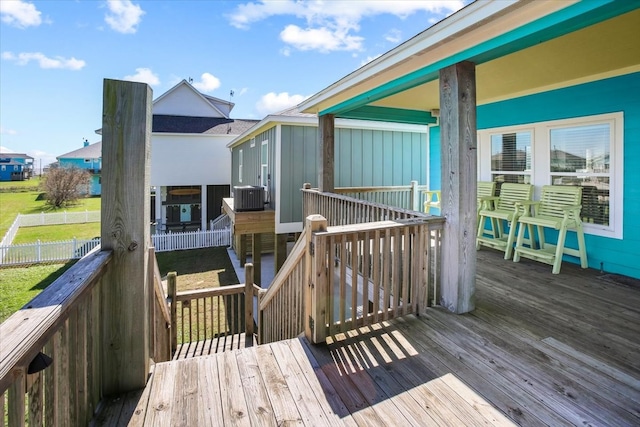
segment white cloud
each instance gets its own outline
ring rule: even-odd
[[[12,149],[4,146],[0,146],[0,153],[14,153],[16,152]]]
[[[360,30],[360,21],[365,18],[383,14],[391,14],[403,19],[417,12],[425,12],[439,15],[438,20],[463,7],[465,3],[461,0],[434,0],[426,1],[404,0],[390,0],[368,1],[336,0],[329,2],[318,0],[296,0],[274,1],[261,0],[256,2],[239,5],[227,18],[232,26],[241,29],[248,29],[252,23],[261,21],[273,16],[290,16],[305,20],[306,28],[293,24],[287,25],[280,34],[280,38],[286,43],[300,50],[318,50],[324,52],[335,50],[346,50],[350,51],[361,50],[364,38],[353,35]],[[388,34],[386,39],[399,41],[399,32]],[[287,56],[289,52],[282,49],[283,55]]]
[[[41,14],[32,3],[28,3],[20,0],[16,1],[4,1],[0,1],[0,13],[2,22],[18,28],[25,28],[31,26],[38,26],[42,23]]]
[[[128,75],[124,77],[124,80],[137,82],[146,83],[152,86],[160,85],[160,80],[158,76],[152,72],[151,68],[136,68],[136,73],[132,75]]]
[[[401,35],[401,31],[397,29],[390,29],[385,35],[385,40],[395,44],[395,43],[399,43],[402,39]]]
[[[256,109],[262,116],[278,112],[294,106],[298,104],[308,97],[298,94],[290,95],[286,92],[278,93],[271,92],[262,96],[260,100],[256,104]]]
[[[332,30],[328,28],[315,28],[303,29],[295,25],[288,25],[280,34],[281,40],[290,45],[302,51],[313,50],[317,50],[324,53],[337,50],[346,50],[348,51],[361,49],[364,38],[357,36],[348,35],[343,29]]]
[[[207,93],[211,92],[220,87],[221,84],[219,79],[213,75],[209,73],[203,73],[199,82],[191,83],[195,88],[202,92]]]
[[[363,66],[376,59],[381,56],[383,56],[380,54],[378,54],[374,56],[369,56],[365,59],[361,61],[360,66]]]
[[[7,129],[3,127],[0,126],[0,134],[11,135],[16,135],[17,133],[17,131],[12,129]]]
[[[237,91],[236,90],[236,94],[239,96],[242,96],[248,92],[249,88],[245,87],[244,87]]]
[[[20,65],[27,65],[29,62],[34,61],[38,62],[40,68],[47,69],[57,69],[80,70],[87,64],[84,60],[80,60],[73,57],[68,59],[60,56],[58,56],[51,58],[39,52],[23,52],[16,55],[12,52],[6,51],[2,53],[2,59],[12,61]]]
[[[115,31],[126,34],[136,33],[138,24],[141,22],[141,18],[145,13],[139,5],[135,5],[129,0],[107,0],[107,4],[109,11],[105,16],[105,22]]]

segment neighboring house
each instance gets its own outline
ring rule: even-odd
[[[320,119],[378,117],[386,112],[409,119],[417,113],[440,112],[439,124],[429,127],[430,155],[429,164],[430,182],[433,188],[440,188],[441,174],[447,174],[448,186],[442,185],[450,194],[451,208],[474,202],[459,198],[458,181],[478,179],[502,182],[528,182],[535,185],[537,196],[544,184],[583,185],[583,207],[589,212],[585,227],[589,267],[640,278],[640,230],[637,219],[640,213],[640,167],[640,63],[640,3],[627,1],[531,2],[482,1],[473,3],[335,83],[299,105],[300,111],[319,115]],[[473,116],[468,130],[478,138],[469,138],[470,149],[463,153],[453,146],[462,161],[460,171],[443,160],[452,158],[450,141],[441,141],[441,132],[462,129],[456,121],[464,112],[440,103],[442,95],[459,89],[450,83],[458,77],[472,94],[457,98]],[[457,211],[452,219],[457,222],[461,216]],[[575,235],[567,244],[575,246]]]
[[[85,139],[82,148],[78,149],[56,157],[59,167],[64,168],[70,168],[74,167],[80,169],[87,170],[90,174],[90,178],[89,195],[96,196],[101,194],[101,181],[102,159],[102,141],[91,144]]]
[[[236,104],[200,93],[184,79],[153,102],[153,118],[151,156],[151,184],[155,194],[152,210],[160,230],[207,229],[208,222],[220,215],[223,197],[230,195],[231,155],[226,146],[234,137],[242,133],[255,124],[258,120],[243,120],[233,119],[228,116]]]
[[[151,145],[151,221],[155,223],[157,231],[175,231],[207,229],[209,222],[221,214],[222,199],[230,195],[231,155],[225,145],[259,121],[232,119],[229,115],[235,104],[201,93],[185,80],[183,80],[153,101],[153,113]]]
[[[21,181],[30,179],[33,174],[33,157],[24,154],[16,153],[0,153],[0,181]]]
[[[266,207],[275,211],[275,234],[301,232],[303,227],[301,188],[305,182],[317,188],[318,164],[318,119],[316,115],[299,113],[295,107],[277,114],[267,116],[259,123],[236,138],[228,145],[232,151],[231,181],[233,186],[261,186],[265,188]],[[427,172],[428,148],[426,126],[408,124],[345,119],[336,121],[335,141],[336,151],[335,171],[336,187],[353,187],[409,185],[413,179],[422,185],[427,184]]]

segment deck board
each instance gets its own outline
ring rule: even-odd
[[[554,425],[640,425],[640,282],[564,264],[561,275],[552,275],[547,265],[524,260],[519,263],[503,260],[501,252],[483,249],[479,253],[475,311],[459,316],[440,308],[430,308],[422,317],[408,316],[329,337],[325,345],[310,345],[304,337],[260,346],[242,346],[238,339],[201,345],[196,352],[183,351],[186,359],[157,364],[146,389],[117,402],[105,412],[101,425],[121,425],[144,418],[144,425],[253,426],[289,424],[338,426],[423,425],[453,426],[464,425]],[[195,357],[208,349],[212,354]],[[213,354],[224,347],[230,351]]]

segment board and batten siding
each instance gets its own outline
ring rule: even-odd
[[[427,145],[426,126],[424,133],[403,131],[393,131],[335,127],[335,187],[409,185],[413,179],[425,185],[427,176]],[[313,187],[317,186],[317,166],[318,144],[317,127],[281,125],[281,153],[282,157],[280,189],[281,193],[279,216],[280,223],[297,223],[302,221],[302,198],[300,190],[303,183],[309,182]]]
[[[269,208],[275,209],[275,176],[274,172],[275,160],[275,155],[276,127],[273,127],[251,138],[232,148],[232,167],[231,180],[232,184],[231,189],[233,193],[233,186],[260,185],[259,176],[261,172],[261,147],[263,141],[268,140],[268,158],[269,172],[271,175],[271,185],[269,189],[271,195]],[[241,149],[243,152],[243,157],[242,180],[239,179],[239,153]],[[255,143],[252,148],[252,143]]]
[[[479,130],[572,118],[576,118],[608,113],[622,112],[624,117],[623,188],[623,240],[585,234],[589,266],[598,270],[602,267],[604,271],[640,278],[640,256],[637,251],[640,246],[640,185],[640,168],[640,104],[638,96],[640,92],[640,72],[621,76],[484,105],[478,106],[477,122]],[[440,176],[439,137],[439,129],[431,128],[430,135],[432,142],[430,162],[432,188],[439,188],[433,178]],[[575,234],[570,232],[566,244],[576,248]],[[566,259],[572,262],[578,262],[573,259]]]

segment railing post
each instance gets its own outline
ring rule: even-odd
[[[320,215],[311,215],[306,218],[305,227],[307,231],[306,251],[305,260],[306,289],[305,300],[305,336],[312,343],[319,343],[325,341],[327,332],[326,323],[327,298],[329,290],[327,288],[327,271],[325,263],[325,252],[324,247],[319,247],[322,240],[316,238],[313,232],[323,231],[327,231],[327,220]]]
[[[244,293],[245,297],[245,336],[253,335],[254,331],[253,306],[254,308],[253,293],[253,284],[254,282],[253,277],[254,273],[253,268],[253,264],[247,263],[245,266],[245,289]]]
[[[418,181],[413,180],[412,182],[411,180],[411,200],[412,205],[411,209],[415,211],[420,211],[419,204],[419,202]]]
[[[41,242],[39,238],[36,243],[36,247],[37,257],[36,255],[37,262],[40,262],[41,260]]]
[[[148,293],[152,289],[148,283],[149,254],[150,182],[150,157],[152,114],[152,91],[147,84],[104,79],[103,91],[102,157],[105,167],[102,172],[101,228],[102,250],[113,250],[113,255],[102,291],[101,300],[103,325],[102,348],[102,369],[103,393],[107,395],[137,390],[145,386],[149,377],[149,336]]]
[[[171,330],[171,349],[172,353],[177,350],[177,303],[176,299],[177,291],[177,277],[176,272],[169,272],[167,276],[167,289],[170,300],[170,304],[171,324],[170,328]]]

